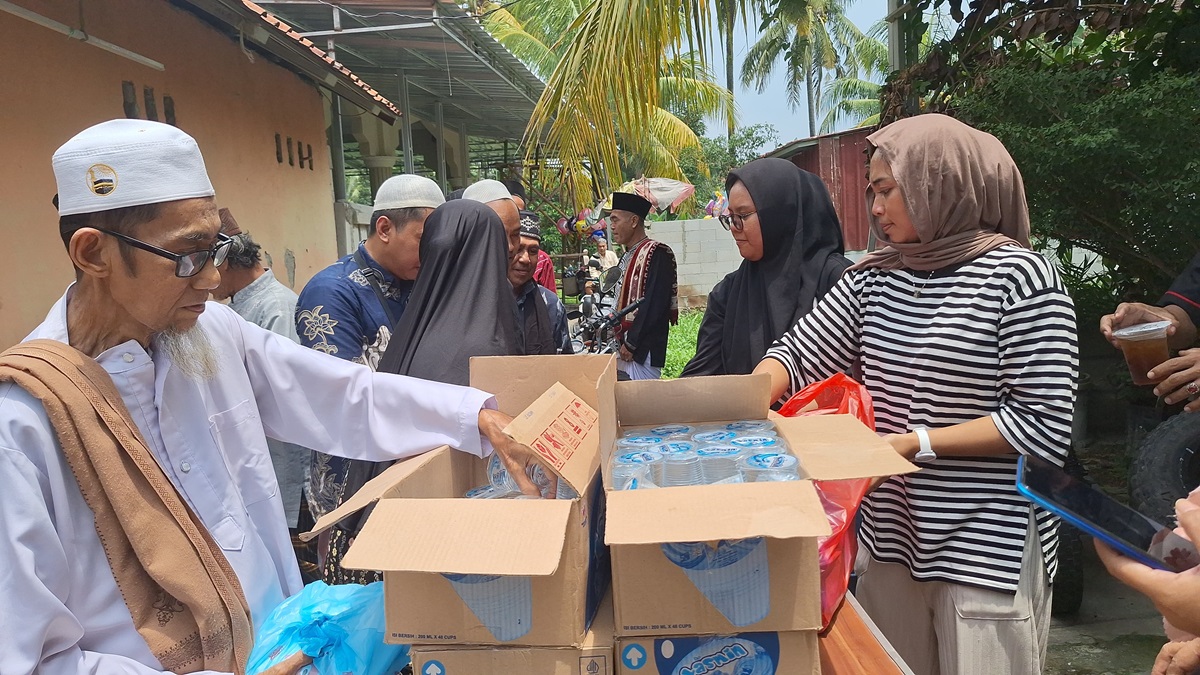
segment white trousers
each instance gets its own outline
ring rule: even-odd
[[[916,675],[1040,675],[1044,667],[1050,619],[1051,592],[1036,531],[1031,524],[1026,540],[1018,589],[1015,595],[952,583],[914,580],[905,565],[880,562],[865,554],[866,568],[861,573],[855,595],[869,615]]]

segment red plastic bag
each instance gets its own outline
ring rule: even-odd
[[[854,523],[858,509],[871,483],[871,479],[849,479],[813,482],[823,505],[832,534],[818,540],[821,581],[822,630],[828,629],[847,591],[857,551],[856,533]],[[789,399],[779,412],[786,417],[828,414],[848,414],[856,417],[871,430],[875,429],[872,399],[864,386],[844,374],[838,374],[826,380],[808,386]]]

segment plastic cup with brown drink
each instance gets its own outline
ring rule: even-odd
[[[1170,358],[1166,331],[1171,326],[1171,321],[1160,321],[1131,326],[1114,331],[1112,335],[1117,341],[1125,357],[1134,385],[1151,385],[1156,383],[1147,377],[1147,373]]]

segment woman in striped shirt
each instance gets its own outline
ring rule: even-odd
[[[859,600],[917,674],[1041,673],[1049,624],[1050,583],[1056,568],[1058,520],[1021,497],[1015,488],[1017,454],[1029,454],[1062,465],[1068,452],[1077,362],[1074,311],[1053,265],[1029,247],[1029,220],[1019,171],[998,139],[942,115],[925,115],[899,121],[873,134],[867,200],[875,235],[888,246],[856,263],[822,301],[772,347],[755,371],[771,374],[775,398],[857,365],[874,400],[877,427],[897,451],[923,470],[884,481],[864,502],[861,544],[869,558],[858,588]]]

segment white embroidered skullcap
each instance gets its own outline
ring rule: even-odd
[[[445,202],[445,198],[437,183],[423,176],[408,174],[389,177],[377,190],[373,208],[377,210],[384,210],[408,208],[436,208]]]
[[[463,193],[462,198],[479,202],[487,203],[504,199],[512,200],[512,196],[506,186],[499,181],[491,179],[485,179],[477,182],[468,187]]]
[[[203,158],[194,139],[174,126],[145,120],[119,119],[101,123],[84,130],[66,142],[54,153],[52,162],[57,184],[59,216],[106,211],[114,209],[193,198],[214,196],[215,192],[207,174]]]

